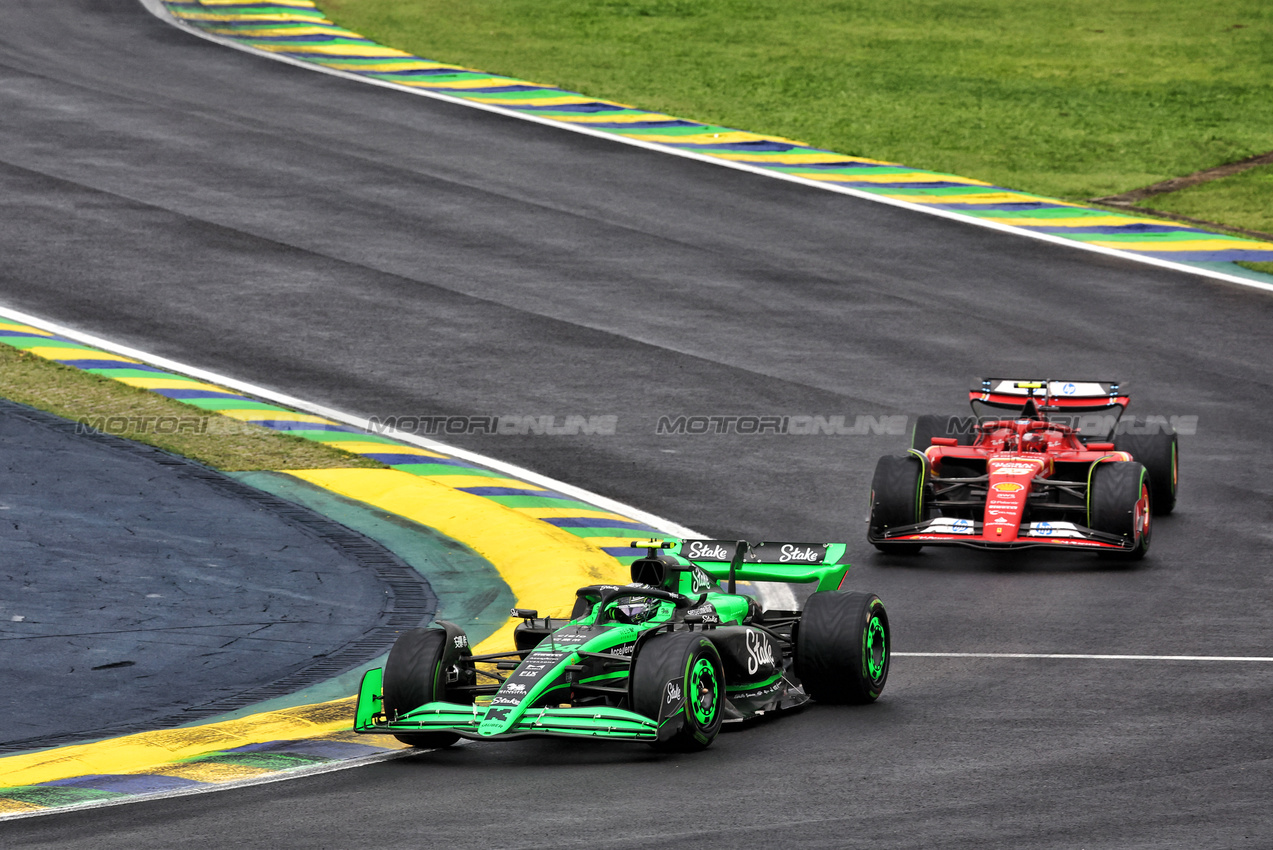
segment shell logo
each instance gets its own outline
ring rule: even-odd
[[[993,489],[998,492],[1016,492],[1024,489],[1022,484],[1015,482],[1000,482],[993,485]]]

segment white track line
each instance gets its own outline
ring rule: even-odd
[[[891,652],[892,657],[953,658],[1092,660],[1135,661],[1210,662],[1273,662],[1273,656],[1212,656],[1190,655],[1138,655],[1104,654],[1050,653],[1004,653],[982,652]]]
[[[160,0],[140,0],[141,4],[156,17],[193,35],[243,52],[338,77],[506,116],[668,155],[672,155],[837,193],[984,228],[1165,269],[1182,272],[1273,293],[1273,284],[1195,266],[1190,264],[1148,257],[1130,252],[1090,244],[915,203],[821,181],[815,181],[754,166],[612,134],[588,128],[435,92],[396,84],[258,49],[202,31],[171,15]]]

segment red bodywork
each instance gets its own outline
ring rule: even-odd
[[[1039,400],[1052,417],[1046,419],[1034,404],[1034,391],[991,392],[989,385],[982,391],[969,392],[975,411],[979,402],[989,408],[1020,410],[1014,418],[979,421],[969,438],[934,437],[930,447],[915,446],[912,455],[923,454],[925,470],[921,486],[925,501],[921,515],[935,515],[910,525],[869,532],[868,538],[875,544],[961,545],[977,548],[1010,549],[1045,547],[1124,551],[1135,548],[1135,541],[1090,528],[1089,487],[1096,464],[1134,460],[1129,453],[1114,450],[1114,442],[1084,442],[1076,428],[1056,421],[1069,415],[1116,409],[1121,413],[1130,399],[1114,391],[1095,397],[1089,393],[1072,398],[1047,393]],[[1148,533],[1150,516],[1147,490],[1133,508],[1137,536]],[[1077,387],[1072,383],[1054,382],[1058,389]]]

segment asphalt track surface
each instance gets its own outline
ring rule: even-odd
[[[195,463],[110,435],[86,435],[66,420],[0,400],[0,547],[4,560],[0,602],[4,702],[0,702],[0,754],[195,722],[279,695],[280,682],[315,683],[329,678],[328,665],[355,652],[355,663],[388,648],[403,618],[413,626],[433,612],[433,596],[423,578],[382,547],[322,516],[257,491]],[[414,605],[383,581],[385,569],[420,593]]]
[[[616,437],[454,437],[451,441],[612,496],[712,534],[850,542],[856,587],[878,591],[890,609],[896,650],[1268,656],[1273,493],[1264,423],[1270,420],[1271,301],[1267,295],[348,82],[216,47],[162,24],[132,0],[14,0],[0,8],[0,275],[4,303],[99,335],[363,415],[618,414]],[[165,847],[197,841],[213,846],[557,847],[735,846],[1267,847],[1273,840],[1267,793],[1273,785],[1273,666],[1267,663],[896,658],[884,698],[866,708],[819,707],[722,737],[700,755],[661,757],[640,746],[589,746],[553,741],[474,745],[281,784],[2,823],[6,846]],[[1198,417],[1197,434],[1183,438],[1178,511],[1157,523],[1151,556],[1132,570],[1068,552],[1006,556],[931,549],[912,559],[876,555],[863,541],[867,493],[876,457],[903,449],[903,436],[658,436],[659,415],[891,415],[954,411],[971,375],[1121,378],[1132,386],[1134,412]]]

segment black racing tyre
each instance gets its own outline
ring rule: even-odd
[[[391,718],[430,702],[445,699],[445,655],[449,638],[445,630],[438,628],[418,628],[405,633],[398,638],[390,652],[384,669],[382,687],[385,713]],[[450,746],[460,739],[457,734],[441,732],[394,734],[396,739],[411,746],[426,748],[438,748]]]
[[[960,417],[949,415],[937,415],[926,414],[917,417],[912,432],[912,440],[911,447],[922,452],[932,445],[931,440],[934,437],[953,438],[957,440],[957,445],[966,446],[973,444],[975,434],[971,428],[972,422],[970,417]]]
[[[1133,461],[1101,462],[1091,471],[1088,498],[1088,526],[1095,530],[1121,536],[1136,543],[1134,549],[1117,552],[1105,552],[1108,556],[1128,560],[1140,560],[1149,551],[1152,511],[1150,505],[1149,476],[1143,465]]]
[[[1165,430],[1157,433],[1123,433],[1116,436],[1115,443],[1116,450],[1130,453],[1133,460],[1142,464],[1148,472],[1150,484],[1149,488],[1152,512],[1156,516],[1164,516],[1171,513],[1176,505],[1178,472],[1178,442],[1176,433],[1168,426]]]
[[[915,455],[886,456],[879,459],[872,481],[870,518],[869,524],[873,546],[885,552],[907,554],[918,552],[923,544],[879,542],[878,538],[888,529],[920,522],[924,517],[924,502],[925,466],[923,461]]]
[[[656,749],[675,751],[691,751],[705,748],[715,739],[723,721],[726,690],[722,663],[716,647],[700,632],[674,632],[656,635],[641,643],[632,664],[630,679],[631,704],[635,712],[659,721],[661,725],[659,740],[651,743]]]
[[[814,592],[806,602],[797,632],[795,670],[807,693],[820,702],[862,704],[872,702],[880,696],[887,680],[890,648],[888,618],[881,600],[874,593],[836,591]]]

